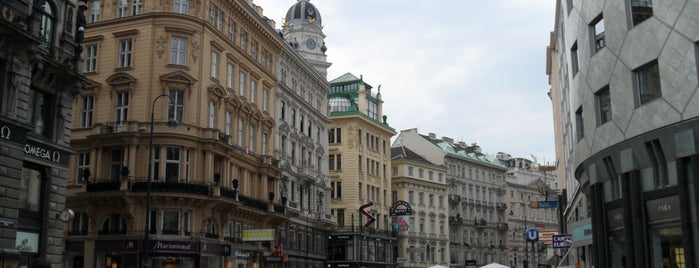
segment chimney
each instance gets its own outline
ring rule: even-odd
[[[442,140],[449,143],[453,143],[454,140],[451,138],[444,136],[443,135]]]
[[[429,134],[429,138],[434,139],[436,139],[436,134],[434,133],[429,133],[428,136]]]

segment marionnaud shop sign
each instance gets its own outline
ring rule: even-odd
[[[168,252],[189,253],[197,253],[199,250],[197,242],[183,241],[176,241],[158,240],[153,241],[149,241],[149,246],[152,251]]]

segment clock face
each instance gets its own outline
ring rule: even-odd
[[[310,49],[312,50],[316,48],[316,44],[315,40],[312,39],[308,39],[306,42],[306,46]]]
[[[69,209],[66,209],[62,211],[59,216],[60,220],[64,222],[68,222],[71,221],[74,216],[74,212],[73,211]]]

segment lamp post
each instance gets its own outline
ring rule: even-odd
[[[162,97],[167,97],[169,102],[174,104],[170,95],[164,94],[156,97],[152,102],[150,124],[149,147],[148,176],[147,181],[147,187],[145,220],[144,249],[144,254],[143,267],[149,267],[149,244],[150,222],[151,189],[151,186],[153,178],[152,162],[153,158],[153,145],[154,123],[154,113],[155,105],[158,99]],[[168,119],[167,126],[171,128],[177,127],[178,123],[175,119],[169,117],[168,113]]]
[[[525,259],[523,262],[523,268],[528,268],[529,260],[529,253],[528,244],[526,240],[527,224],[527,213],[526,206],[524,202],[511,202],[512,204],[517,203],[517,204],[521,204],[523,209],[524,223],[525,252]],[[511,215],[515,214],[514,213],[511,209],[510,214]]]

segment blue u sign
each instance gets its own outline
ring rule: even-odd
[[[539,240],[539,233],[537,229],[529,229],[526,231],[525,238],[526,236],[526,241],[531,242],[535,242]]]

